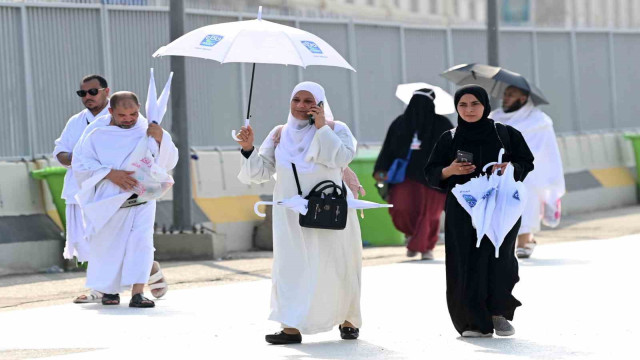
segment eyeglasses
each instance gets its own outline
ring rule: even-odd
[[[100,92],[98,91],[106,89],[104,88],[91,88],[93,89],[85,90],[80,90],[76,91],[76,93],[79,97],[83,98],[84,97],[88,94],[94,96],[95,96]]]

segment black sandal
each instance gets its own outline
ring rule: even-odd
[[[342,339],[345,340],[354,340],[358,338],[359,336],[359,330],[358,328],[350,327],[343,327],[339,325],[340,334]]]
[[[151,300],[145,297],[142,293],[138,293],[138,294],[133,295],[129,304],[129,307],[144,308],[150,308],[155,307],[155,303]]]
[[[265,338],[266,341],[271,344],[278,345],[292,344],[301,343],[302,337],[300,333],[296,334],[288,334],[283,331],[281,331],[274,334],[266,335]]]
[[[119,305],[120,303],[120,299],[119,294],[108,294],[104,293],[102,298],[101,301],[102,305]]]

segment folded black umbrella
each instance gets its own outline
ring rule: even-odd
[[[458,85],[476,84],[483,87],[492,96],[498,98],[502,97],[505,89],[509,86],[513,86],[526,91],[530,93],[530,97],[535,105],[545,104],[549,104],[541,90],[527,80],[526,78],[519,74],[500,67],[496,67],[482,64],[463,64],[452,67],[440,75]]]

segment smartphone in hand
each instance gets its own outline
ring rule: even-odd
[[[309,124],[312,125],[315,123],[315,120],[313,115],[309,115],[308,120],[309,118]],[[323,107],[323,101],[321,101],[316,105],[319,107]]]
[[[472,163],[473,161],[473,153],[466,152],[461,150],[458,150],[457,152],[456,159],[458,162],[465,163],[463,162]]]

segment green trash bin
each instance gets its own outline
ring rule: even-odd
[[[65,210],[66,204],[65,200],[61,198],[64,184],[64,179],[67,170],[63,167],[48,167],[46,168],[32,171],[31,175],[34,179],[43,180],[47,182],[55,206],[57,210],[63,225],[66,231],[66,215]]]
[[[628,134],[624,135],[625,138],[631,141],[634,149],[636,164],[636,171],[637,197],[640,202],[640,134]]]
[[[384,208],[380,209],[375,209],[365,210],[365,219],[361,218],[359,210],[358,217],[360,221],[363,244],[365,246],[387,246],[404,245],[404,234],[398,231],[393,224],[388,209]],[[349,166],[356,174],[367,194],[362,199],[384,204],[384,200],[379,195],[376,186],[376,181],[372,176],[374,167],[379,151],[370,149],[359,149],[358,153]]]

